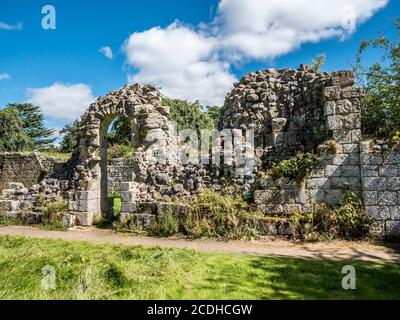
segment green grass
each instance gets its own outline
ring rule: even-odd
[[[42,151],[38,152],[35,152],[37,155],[42,157],[49,158],[53,158],[59,161],[62,161],[64,162],[69,161],[72,155],[71,153],[63,153],[56,151]],[[21,153],[25,155],[30,155],[34,153],[30,151],[25,151]]]
[[[400,299],[400,264],[351,262],[357,269],[357,291],[346,291],[341,288],[342,267],[350,262],[339,262],[283,258],[256,257],[243,255],[202,253],[193,251],[164,249],[157,248],[149,249],[110,245],[90,245],[85,243],[48,240],[37,240],[9,237],[0,237],[0,299]],[[56,269],[57,288],[53,290],[41,289],[42,267],[50,265]]]

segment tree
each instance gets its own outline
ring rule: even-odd
[[[210,112],[210,113],[202,111],[202,107],[198,101],[191,103],[187,101],[183,100],[176,99],[172,99],[164,97],[163,100],[163,104],[169,106],[171,110],[171,119],[177,122],[178,131],[179,130],[191,129],[196,130],[198,134],[204,129],[209,130],[213,130],[215,126],[213,117],[215,116],[215,106]]]
[[[366,95],[362,102],[362,128],[364,134],[380,138],[389,139],[395,139],[399,137],[400,127],[400,18],[397,18],[395,25],[397,33],[396,39],[388,39],[383,34],[370,40],[361,42],[359,50],[357,54],[357,62],[355,70],[359,84],[365,89]],[[362,58],[365,52],[369,48],[383,52],[381,59],[368,67],[362,66]]]
[[[112,122],[110,131],[108,134],[107,141],[108,139],[108,144],[112,146],[115,145],[119,145],[130,146],[131,144],[132,131],[132,127],[131,123],[129,119],[125,117],[118,117]]]
[[[78,125],[79,123],[77,119],[76,121],[70,124],[67,124],[60,132],[63,136],[62,140],[60,144],[60,152],[65,153],[69,153],[74,151],[74,148],[76,148],[78,143],[79,132]]]
[[[310,65],[310,69],[311,69],[318,72],[321,71],[322,66],[325,64],[326,60],[326,54],[324,53],[319,53],[316,58],[311,61]]]
[[[0,152],[15,152],[20,151],[31,148],[33,144],[31,137],[23,130],[23,121],[19,117],[18,113],[13,109],[9,109],[5,108],[7,109],[0,110]]]
[[[33,148],[37,150],[45,149],[51,147],[55,139],[56,138],[51,138],[54,132],[53,130],[45,128],[44,123],[44,116],[41,111],[40,107],[27,103],[21,104],[8,104],[6,109],[11,109],[15,110],[18,114],[22,122],[22,128],[26,133],[33,141]]]
[[[221,111],[220,107],[217,106],[207,107],[207,113],[210,118],[215,121],[218,120]]]

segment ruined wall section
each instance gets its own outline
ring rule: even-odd
[[[272,164],[290,158],[300,151],[307,152],[315,152],[319,144],[328,139],[330,134],[326,126],[326,116],[324,112],[324,89],[330,80],[330,75],[316,73],[303,66],[299,70],[289,69],[278,70],[272,69],[249,74],[243,77],[228,96],[222,110],[219,125],[220,130],[228,128],[254,130],[255,138],[255,146],[262,161],[265,169],[269,168]]]
[[[364,141],[362,145],[361,162],[363,198],[366,210],[374,219],[378,221],[379,228],[378,232],[383,234],[392,235],[400,235],[400,150],[392,150],[385,142]]]
[[[268,124],[280,123],[285,125],[280,126],[272,125],[272,136],[276,137],[270,145],[258,144],[258,153],[261,154],[262,166],[260,173],[266,173],[272,164],[292,157],[299,152],[309,152],[318,154],[321,158],[308,178],[301,182],[284,179],[277,181],[268,179],[262,183],[262,190],[255,191],[255,200],[265,214],[276,212],[309,211],[314,203],[324,203],[330,206],[337,206],[341,201],[346,190],[361,195],[360,147],[361,130],[360,100],[364,93],[354,86],[354,76],[352,72],[346,71],[318,74],[302,66],[299,70],[281,70],[276,73],[272,71],[267,71],[267,77],[274,79],[271,83],[280,83],[279,88],[287,88],[281,91],[280,101],[291,101],[280,103],[277,114],[275,102],[264,102],[265,111],[262,113],[268,115],[258,122],[258,126],[265,127],[265,119]],[[266,131],[259,136],[259,141],[271,139],[271,131]],[[254,74],[254,80],[264,78]],[[270,80],[261,86],[271,86]],[[257,133],[263,130],[256,127]],[[244,96],[250,94],[244,90]],[[256,86],[249,83],[250,88]]]
[[[38,183],[56,169],[58,162],[51,158],[47,158],[39,157],[34,154],[26,155],[19,153],[4,153],[0,155],[0,194],[3,189],[6,189],[9,183],[14,182],[21,183],[26,186],[29,187]]]

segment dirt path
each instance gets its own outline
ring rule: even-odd
[[[297,244],[290,242],[281,240],[271,241],[266,240],[256,241],[229,241],[207,240],[166,239],[147,237],[138,237],[122,235],[116,233],[110,230],[103,230],[91,228],[85,229],[78,229],[65,232],[50,231],[46,231],[35,228],[15,226],[5,226],[0,228],[0,235],[4,235],[46,239],[55,239],[71,241],[83,241],[96,244],[121,244],[131,246],[156,247],[199,250],[204,251],[223,253],[241,253],[262,256],[278,256],[321,259],[375,261],[395,261],[400,262],[400,250],[398,250],[363,242],[337,242],[310,244]]]

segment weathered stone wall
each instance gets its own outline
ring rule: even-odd
[[[267,87],[269,91],[271,86],[278,89],[280,96],[278,105],[269,98],[263,102],[264,109],[263,113],[267,115],[262,122],[258,122],[255,129],[258,134],[258,141],[264,141],[270,139],[271,135],[276,138],[265,145],[256,145],[263,161],[261,172],[267,171],[273,163],[278,163],[293,156],[300,151],[305,152],[318,153],[321,158],[309,177],[304,181],[288,181],[284,179],[277,181],[270,179],[263,184],[261,190],[255,192],[255,200],[264,213],[295,211],[308,211],[314,203],[323,203],[333,206],[337,205],[341,202],[344,192],[351,191],[360,194],[361,187],[360,166],[360,151],[361,129],[360,100],[364,93],[354,86],[354,75],[347,71],[318,74],[303,67],[299,70],[267,71],[268,82],[264,81],[265,76],[253,75],[253,81],[262,81],[261,89]],[[272,123],[272,131],[262,132],[265,120]],[[249,79],[245,79],[246,86],[256,87]],[[281,126],[274,125],[277,123],[285,124]],[[249,95],[243,90],[244,96]]]
[[[0,155],[0,192],[7,187],[10,182],[17,182],[29,187],[40,182],[42,180],[51,172],[52,172],[56,161],[49,158],[41,158],[34,154],[29,155],[25,155],[17,153],[5,153]]]
[[[115,192],[119,193],[122,191],[121,187],[121,183],[133,182],[135,177],[134,168],[134,164],[132,159],[111,159],[107,167],[108,175],[108,192],[110,193]]]
[[[387,144],[380,142],[367,141],[362,144],[361,162],[362,178],[362,186],[364,202],[367,212],[379,222],[381,232],[390,235],[400,235],[400,151],[390,150]]]
[[[355,87],[354,74],[349,71],[317,73],[302,65],[298,70],[289,69],[261,71],[244,76],[227,97],[218,122],[219,133],[212,133],[212,140],[216,142],[207,152],[194,155],[194,161],[213,157],[215,152],[221,154],[216,162],[186,162],[182,160],[181,143],[175,128],[169,121],[171,110],[163,105],[159,92],[152,86],[131,85],[112,92],[91,105],[82,118],[79,126],[81,135],[78,148],[68,163],[62,164],[33,156],[0,155],[0,189],[11,187],[6,191],[7,199],[2,204],[14,212],[31,203],[33,212],[39,207],[34,204],[39,194],[52,198],[62,195],[68,200],[69,212],[65,217],[68,224],[90,225],[110,209],[109,192],[119,192],[122,199],[122,219],[126,221],[141,220],[145,225],[155,221],[156,217],[171,200],[191,197],[204,188],[213,188],[217,191],[226,186],[242,191],[244,195],[254,198],[256,204],[266,215],[278,212],[309,211],[314,204],[321,203],[334,207],[340,204],[345,193],[350,191],[360,196],[370,214],[379,222],[383,234],[400,234],[400,151],[392,151],[382,143],[362,143],[360,104],[364,92]],[[126,116],[132,123],[132,144],[135,150],[133,159],[114,159],[107,163],[107,128],[116,116]],[[299,152],[309,152],[320,156],[309,177],[294,181],[283,178],[276,180],[265,178],[265,173],[275,164],[292,157]],[[273,234],[285,234],[285,226],[272,226]],[[255,145],[250,144],[251,137],[246,134],[253,129]],[[240,154],[240,160],[231,156]],[[9,182],[22,182],[15,186]]]
[[[332,85],[332,79],[337,76],[326,73],[320,74],[308,69],[303,65],[300,70],[288,69],[279,70],[271,69],[249,74],[243,77],[226,99],[221,115],[219,125],[220,131],[227,128],[238,129],[253,129],[255,136],[255,145],[262,153],[261,158],[266,168],[272,164],[291,157],[299,151],[310,152],[316,151],[319,144],[326,140],[330,135],[326,123],[324,88]]]

